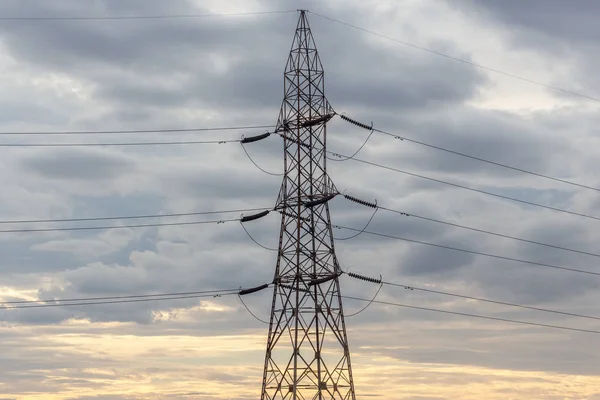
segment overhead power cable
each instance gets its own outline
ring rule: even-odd
[[[279,177],[285,175],[282,173],[276,173],[270,172],[264,169],[257,164],[250,155],[247,150],[243,143],[241,143],[241,146],[245,154],[254,166],[262,172],[268,175],[273,176]]]
[[[197,212],[181,213],[159,214],[135,215],[116,216],[94,217],[73,218],[51,219],[38,219],[16,220],[0,220],[0,224],[40,223],[78,222],[91,221],[124,220],[131,219],[140,219],[163,218],[172,217],[195,216],[234,213],[239,213],[257,211],[268,209],[270,207],[263,207],[259,208],[252,208],[227,210],[209,211]]]
[[[279,11],[243,12],[239,13],[210,13],[196,14],[192,13],[188,14],[176,14],[154,15],[136,15],[114,16],[8,16],[0,17],[0,21],[48,21],[83,20],[94,21],[117,20],[146,20],[169,19],[192,19],[197,18],[220,17],[244,16],[283,14],[297,12],[297,10],[281,10]]]
[[[481,229],[459,224],[441,220],[423,216],[412,213],[408,213],[380,206],[377,207],[379,209],[409,217],[411,217],[437,223],[481,233],[494,236],[522,242],[556,249],[595,257],[600,257],[600,254],[565,247],[531,240],[509,235],[499,233]]]
[[[443,249],[472,254],[492,258],[526,264],[567,271],[591,275],[600,276],[600,272],[587,271],[574,268],[566,267],[550,264],[521,259],[499,255],[494,254],[459,248],[451,246],[437,244],[411,239],[401,237],[382,233],[367,231],[366,230],[362,233],[379,237],[383,237],[391,239],[400,240],[411,243],[419,244]],[[352,231],[359,232],[361,231],[358,229],[336,225],[332,225],[334,228]]]
[[[336,236],[335,240],[343,241],[350,240],[354,239],[362,234],[369,226],[373,220],[379,208],[375,208],[371,216],[365,225],[364,228],[359,231],[358,232],[347,237],[341,238],[337,238]]]
[[[354,158],[367,144],[370,139],[375,131],[374,129],[371,129],[371,131],[366,139],[362,144],[351,156],[343,157],[337,154],[338,158],[332,158],[328,157],[329,160],[337,162],[342,162],[347,161]]]
[[[247,236],[251,239],[250,240],[260,247],[266,250],[276,252],[280,249],[268,247],[258,242],[250,233],[246,228],[244,225],[244,223],[240,222],[240,224],[242,227]]]
[[[108,134],[130,134],[153,133],[189,133],[202,132],[225,131],[231,131],[238,130],[271,128],[276,127],[273,125],[250,125],[246,126],[213,127],[205,128],[186,128],[164,129],[147,129],[125,130],[110,130],[92,131],[88,130],[72,131],[50,131],[10,132],[5,131],[0,133],[0,135],[85,135]]]
[[[600,257],[600,254],[579,250],[569,248],[526,239],[476,228],[441,220],[402,211],[396,210],[378,205],[377,203],[373,203],[358,199],[358,198],[344,194],[343,196],[350,201],[369,207],[394,213],[406,217],[412,217],[428,221],[477,232],[522,242],[532,244],[538,245],[565,251],[596,257]]]
[[[600,220],[600,217],[590,215],[567,210],[555,207],[545,205],[495,193],[475,188],[430,177],[406,171],[396,168],[373,162],[356,158],[352,158],[353,161],[399,173],[418,178],[470,191],[520,203],[568,214],[582,217],[595,220]],[[328,151],[326,152],[330,154],[335,154],[335,153]]]
[[[209,294],[174,295],[174,296],[167,294],[160,295],[155,297],[151,297],[152,295],[136,298],[132,298],[124,297],[120,299],[101,301],[92,301],[70,302],[66,300],[53,300],[60,303],[42,304],[13,305],[5,306],[0,304],[0,310],[26,309],[29,308],[45,308],[62,307],[85,306],[93,305],[114,304],[134,303],[156,301],[162,301],[182,299],[202,298],[211,297],[220,297],[238,294],[236,292],[214,292]]]
[[[260,318],[253,312],[251,310],[248,306],[244,301],[242,296],[238,294],[238,298],[248,313],[255,319],[261,323],[264,324],[268,325],[270,323]]]
[[[207,290],[201,291],[177,292],[154,294],[131,295],[117,296],[87,297],[74,298],[52,299],[29,300],[7,301],[0,301],[0,305],[33,304],[44,304],[54,302],[77,302],[88,301],[111,300],[118,300],[153,297],[178,296],[182,296],[206,294],[211,294],[229,292],[237,292],[241,289],[235,289],[230,289]]]
[[[221,224],[229,222],[240,221],[239,217],[238,219],[229,219],[205,221],[180,222],[166,223],[142,224],[137,224],[113,226],[89,226],[81,227],[59,228],[43,228],[21,229],[0,230],[0,233],[21,233],[44,232],[71,231],[107,230],[129,228],[159,227],[172,226],[198,225],[205,224]]]
[[[18,224],[41,223],[87,222],[92,221],[103,221],[120,220],[143,219],[169,218],[234,213],[240,213],[266,210],[270,207],[258,207],[254,208],[224,210],[199,212],[158,214],[134,215],[113,216],[51,219],[0,220],[0,224]],[[535,241],[513,236],[485,230],[459,224],[405,212],[377,205],[377,209],[379,209],[409,217],[421,219],[432,222],[438,223],[495,236],[556,249],[600,258],[600,254],[579,250],[551,244]],[[373,214],[365,228],[366,229],[372,220]],[[337,239],[338,240],[347,240],[345,238]],[[350,238],[354,238],[353,234]]]
[[[586,315],[577,313],[573,313],[538,307],[529,306],[520,304],[482,298],[441,291],[437,290],[424,288],[392,282],[386,281],[381,278],[379,279],[371,278],[352,272],[346,274],[352,278],[379,284],[384,285],[403,288],[407,290],[418,291],[435,294],[476,301],[524,309],[575,317],[596,320],[600,320],[600,317]]]
[[[221,140],[199,141],[181,141],[159,142],[126,142],[120,143],[116,142],[108,143],[0,143],[0,147],[107,147],[111,146],[115,147],[122,146],[154,146],[177,145],[187,145],[210,144],[218,144],[239,143],[240,139],[234,139],[230,140]]]
[[[453,56],[431,49],[392,37],[364,28],[315,12],[307,11],[314,15],[322,18],[351,28],[360,31],[416,49],[464,64],[473,67],[491,72],[518,80],[556,91],[587,99],[594,101],[600,101],[600,98],[556,86],[551,85],[531,79],[473,62],[469,60]]]
[[[457,294],[430,289],[415,287],[417,286],[405,285],[391,282],[383,281],[384,285],[399,287],[403,288],[407,290],[418,291],[464,299],[500,305],[543,312],[588,319],[600,320],[600,317],[598,317],[581,314],[536,307],[513,303],[494,300]]]
[[[507,164],[489,160],[483,158],[452,150],[439,146],[434,145],[397,134],[388,132],[378,129],[372,127],[352,119],[344,115],[339,115],[343,120],[363,128],[371,131],[371,133],[376,132],[391,137],[395,139],[409,142],[449,153],[463,157],[486,163],[508,169],[555,181],[566,184],[596,191],[600,191],[600,188],[590,186],[573,182],[565,179],[558,178],[517,167],[511,166]],[[357,155],[358,151],[351,156],[347,157],[342,160],[338,160],[334,158],[328,158],[334,161],[345,161],[353,158]],[[339,158],[343,157],[340,154],[334,153],[333,154]],[[366,145],[366,141],[359,150],[359,151]]]
[[[397,139],[413,143],[438,150],[474,160],[486,163],[500,167],[543,178],[569,185],[596,191],[600,192],[600,188],[594,187],[588,185],[582,184],[540,173],[498,162],[456,151],[409,138],[408,137],[395,134],[374,128],[374,131]]]
[[[590,215],[567,210],[559,208],[528,201],[483,190],[474,188],[460,184],[447,181],[418,174],[370,161],[359,159],[355,157],[341,154],[330,151],[326,151],[324,152],[335,157],[350,159],[356,162],[384,169],[414,177],[442,184],[491,196],[528,205],[551,210],[568,214],[596,220],[600,220],[600,217]]]
[[[409,305],[400,303],[377,300],[373,300],[350,296],[341,296],[342,298],[352,300],[367,302],[371,302],[377,304],[413,309],[417,310],[434,312],[460,316],[511,323],[516,324],[540,327],[587,333],[600,334],[600,331],[587,329],[574,328],[566,326],[539,323],[503,318],[467,313],[444,310],[432,308]]]
[[[350,318],[358,315],[367,310],[373,303],[376,299],[380,292],[383,287],[383,283],[380,283],[379,287],[370,302],[369,302],[361,309],[353,313],[347,314],[346,313],[345,317]]]

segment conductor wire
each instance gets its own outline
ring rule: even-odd
[[[385,283],[381,282],[375,294],[371,300],[371,301],[368,302],[367,305],[358,311],[354,313],[346,315],[346,317],[350,318],[358,315],[364,311],[371,306],[376,299],[382,288],[384,284]]]
[[[263,320],[254,314],[247,305],[242,298],[242,296],[238,294],[238,297],[240,301],[249,314],[253,317],[258,321],[264,324],[269,324],[269,322]]]
[[[379,208],[375,208],[375,209],[368,221],[362,230],[359,231],[359,232],[348,237],[342,238],[335,238],[335,240],[342,240],[340,241],[350,240],[355,238],[359,236],[366,231],[373,220]]]
[[[252,158],[249,154],[243,143],[239,142],[243,150],[247,157],[251,162],[254,166],[264,173],[273,176],[280,177],[284,175],[283,173],[273,173],[266,170],[259,166]]]
[[[279,250],[277,249],[271,248],[263,245],[256,240],[254,238],[249,232],[241,221],[240,220],[240,224],[247,235],[255,244],[264,249],[270,251],[276,252]]]

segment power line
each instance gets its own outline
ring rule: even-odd
[[[350,240],[354,239],[362,234],[369,226],[373,220],[376,214],[379,209],[378,207],[375,207],[375,209],[371,216],[363,228],[356,233],[350,236],[343,238],[337,238],[336,236],[335,240],[342,241]]]
[[[186,128],[164,129],[148,129],[126,130],[113,130],[91,131],[42,131],[20,132],[0,132],[0,135],[82,135],[105,134],[127,134],[150,133],[185,133],[217,131],[226,131],[252,129],[274,128],[274,125],[250,125],[248,126],[211,127],[207,128]]]
[[[397,134],[373,128],[350,118],[344,115],[340,115],[342,119],[350,123],[371,131],[370,135],[360,148],[352,155],[343,159],[343,160],[330,159],[334,161],[345,161],[349,159],[353,159],[366,144],[374,131],[395,139],[409,142],[430,148],[475,160],[508,169],[555,181],[570,185],[588,189],[596,191],[600,191],[599,188],[577,183],[567,180],[546,175],[510,165],[489,160],[483,158],[452,150],[439,146],[413,139]],[[333,154],[341,159],[342,156],[338,154]]]
[[[373,131],[401,140],[409,142],[430,148],[456,155],[478,161],[508,169],[558,182],[578,187],[596,191],[600,191],[600,188],[590,186],[582,184],[540,173],[535,172],[521,168],[475,156],[441,147],[403,136],[378,129],[373,129]]]
[[[0,230],[0,233],[21,233],[44,232],[69,231],[107,230],[129,228],[159,227],[170,226],[200,225],[201,224],[220,224],[228,222],[240,221],[239,217],[238,219],[213,220],[209,221],[178,222],[172,223],[139,224],[131,225],[109,226],[83,227],[61,228],[44,228],[22,229]]]
[[[241,16],[283,14],[297,12],[297,10],[281,10],[279,11],[245,12],[241,13],[222,13],[200,14],[182,14],[160,15],[146,15],[114,16],[62,16],[48,17],[19,17],[15,16],[9,17],[0,17],[0,21],[47,21],[70,20],[145,20],[168,19],[188,19],[195,18],[218,17]]]
[[[169,300],[212,297],[214,298],[238,294],[240,289],[226,289],[224,290],[206,291],[175,293],[167,293],[152,295],[118,296],[106,297],[79,298],[32,301],[25,301],[21,304],[6,306],[6,304],[15,304],[18,302],[8,302],[0,303],[0,309],[8,310],[34,308],[64,307],[97,305],[110,304],[119,304]],[[414,306],[398,303],[389,302],[372,299],[366,299],[350,296],[341,296],[347,299],[392,306],[408,308],[476,318],[549,328],[591,333],[600,334],[600,331],[581,329],[555,325],[545,324],[502,318],[494,317],[458,312]],[[57,304],[38,304],[51,301],[62,302]]]
[[[140,219],[160,218],[167,217],[199,216],[204,215],[221,214],[256,211],[268,209],[270,207],[263,207],[261,208],[254,208],[238,209],[214,211],[193,212],[187,213],[154,214],[149,215],[117,216],[95,217],[74,218],[54,219],[6,220],[0,220],[0,224],[37,223],[47,223],[70,222],[98,221],[113,220]]]
[[[245,154],[254,166],[262,172],[268,175],[278,177],[285,175],[282,173],[273,173],[266,170],[259,166],[253,159],[248,152],[246,148],[242,142],[241,146]]]
[[[182,296],[219,293],[226,292],[237,292],[241,289],[220,289],[218,290],[208,290],[200,291],[180,292],[153,294],[132,295],[118,296],[90,297],[78,298],[51,299],[43,300],[30,300],[8,301],[0,301],[0,305],[29,304],[42,304],[52,302],[76,302],[87,301],[110,300],[116,300],[153,297],[178,296]]]
[[[0,309],[8,309],[10,310],[15,309],[38,308],[65,307],[110,304],[115,304],[134,303],[156,301],[163,301],[181,299],[201,298],[212,297],[220,297],[238,294],[235,292],[228,292],[226,293],[218,293],[199,295],[192,295],[180,296],[148,298],[128,299],[103,301],[81,302],[72,302],[61,304],[45,304],[6,306],[0,306]]]
[[[241,226],[246,234],[250,239],[253,242],[258,246],[266,250],[276,252],[279,250],[276,248],[271,248],[261,244],[253,237],[244,225],[244,223],[240,223]]]
[[[398,214],[408,217],[412,217],[428,221],[477,232],[522,242],[532,244],[543,246],[560,250],[596,257],[600,257],[600,254],[583,251],[536,241],[490,231],[450,222],[432,218],[419,215],[412,213],[408,213],[384,207],[378,206],[379,209]]]
[[[455,183],[450,182],[402,170],[392,167],[377,163],[356,158],[352,158],[352,160],[363,164],[369,165],[414,177],[454,187],[503,199],[512,201],[537,207],[586,218],[596,220],[600,220],[600,217],[590,215],[567,210],[555,207],[544,205],[537,203],[519,199],[482,190]],[[326,152],[330,154],[338,154],[328,151]]]
[[[466,253],[509,261],[526,264],[561,270],[591,275],[600,276],[600,273],[555,265],[510,257],[459,248],[451,246],[437,244],[411,239],[401,237],[392,235],[368,231],[363,231],[363,233],[375,236],[405,241],[411,243],[419,244],[443,249]],[[360,232],[358,229],[337,225],[333,225],[334,228]]]
[[[594,101],[600,101],[600,98],[584,94],[574,91],[547,84],[494,68],[485,66],[468,60],[452,56],[444,53],[411,43],[394,38],[345,22],[317,13],[309,11],[312,14],[322,18],[360,31],[416,49],[467,65],[484,70],[509,77],[515,79],[549,89]]]
[[[135,142],[113,143],[30,143],[0,143],[0,147],[97,147],[120,146],[146,146],[169,145],[185,145],[208,144],[216,144],[239,143],[240,139],[235,139],[233,140],[221,140],[199,141],[186,141],[164,142]]]
[[[415,286],[402,284],[393,282],[385,281],[380,277],[380,279],[373,279],[353,272],[346,274],[355,279],[361,280],[373,283],[379,283],[380,285],[384,285],[403,288],[407,290],[418,291],[435,294],[470,300],[474,300],[482,302],[519,308],[550,313],[595,320],[600,320],[600,317],[592,316],[576,313],[567,312],[519,304],[482,298],[441,291],[437,290],[417,287]]]
[[[404,289],[424,292],[465,299],[470,300],[474,300],[482,302],[519,308],[557,314],[595,320],[600,320],[600,317],[586,315],[555,310],[536,307],[488,299],[463,295],[429,289],[416,287],[417,286],[406,285],[384,281],[382,283],[385,285],[404,288]]]
[[[495,317],[459,312],[423,307],[391,302],[367,299],[350,296],[341,296],[342,298],[379,304],[425,311],[435,312],[460,316],[489,320],[525,325],[548,328],[572,331],[597,334],[600,334],[600,331],[568,327],[566,326],[537,323],[512,319]]]

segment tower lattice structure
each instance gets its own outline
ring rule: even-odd
[[[275,284],[265,360],[261,399],[336,399],[355,400],[355,396],[349,350],[338,278],[341,272],[335,252],[328,202],[338,192],[326,171],[326,122],[335,115],[324,93],[324,72],[307,19],[306,12],[301,10],[292,46],[284,73],[284,98],[277,124],[277,130],[284,140],[284,176],[276,208],[282,215],[278,257],[274,280]]]

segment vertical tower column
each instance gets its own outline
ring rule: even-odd
[[[328,201],[338,192],[326,172],[326,123],[334,114],[324,94],[324,71],[308,23],[305,11],[301,10],[292,46],[284,73],[284,98],[276,129],[284,138],[284,158],[285,174],[276,207],[282,214],[278,258],[274,279],[275,283],[264,369],[261,399],[340,399],[355,400],[350,358],[338,278],[340,269],[335,253]]]

